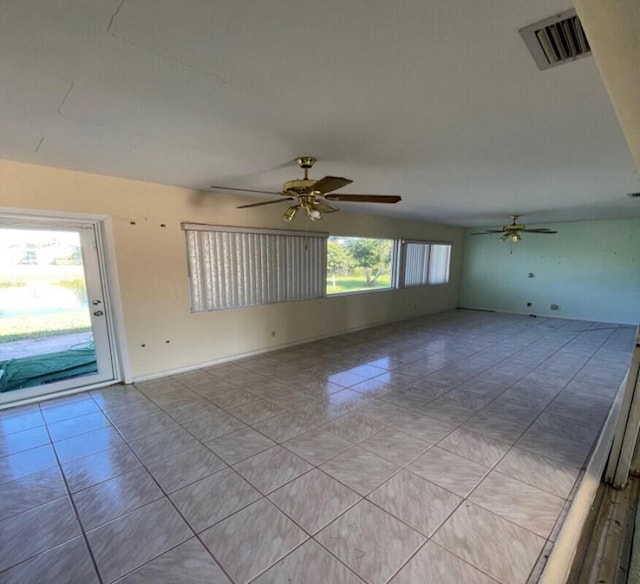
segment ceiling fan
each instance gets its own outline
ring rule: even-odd
[[[212,185],[211,189],[229,190],[254,193],[260,193],[286,197],[282,199],[244,205],[236,208],[247,208],[280,203],[284,201],[297,201],[285,211],[282,216],[285,221],[292,221],[300,209],[304,211],[310,220],[315,221],[321,219],[323,213],[331,213],[340,210],[327,201],[335,201],[378,203],[396,203],[401,200],[401,196],[391,195],[333,194],[332,192],[354,182],[346,178],[331,176],[326,176],[318,180],[310,179],[307,173],[317,160],[310,156],[303,156],[296,159],[296,163],[304,170],[304,178],[291,180],[284,183],[282,192],[275,192],[218,186]]]
[[[526,233],[549,234],[556,234],[556,231],[545,228],[527,229],[524,224],[517,224],[518,215],[511,215],[512,223],[510,224],[503,225],[502,229],[496,230],[486,230],[482,232],[473,233],[470,235],[480,235],[498,233],[503,233],[499,240],[503,242],[509,240],[513,242],[517,242],[521,241],[520,233],[524,232]]]

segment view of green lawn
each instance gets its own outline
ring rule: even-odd
[[[327,276],[326,295],[390,288],[391,283],[391,270],[393,242],[390,240],[352,237],[330,237],[327,246]]]
[[[390,287],[390,275],[386,274],[379,277],[372,286],[368,285],[364,276],[351,275],[345,276],[336,276],[334,286],[334,280],[331,276],[327,280],[326,292],[328,295],[344,293],[361,291],[382,289]]]
[[[31,339],[41,338],[56,335],[90,331],[91,329],[88,311],[84,310],[67,311],[56,313],[4,317],[0,316],[0,343]]]
[[[84,280],[84,274],[78,236],[74,233],[7,229],[0,231],[0,343],[71,333],[89,331],[91,326]]]

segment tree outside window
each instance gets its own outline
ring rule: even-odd
[[[393,240],[349,237],[330,237],[328,241],[327,268],[327,295],[361,291],[391,288],[391,283],[393,248]]]

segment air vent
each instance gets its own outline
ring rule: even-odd
[[[575,10],[571,10],[523,28],[519,30],[540,71],[590,55],[591,51],[590,46]]]

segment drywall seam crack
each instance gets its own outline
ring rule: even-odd
[[[59,105],[57,109],[57,113],[62,116],[65,117],[63,112],[63,108],[74,87],[74,83],[75,82],[71,81],[69,86]]]
[[[111,29],[115,20],[123,6],[126,1],[127,0],[121,0],[118,6],[112,15],[107,26],[107,32],[112,35],[117,36],[112,33]]]
[[[114,24],[126,1],[127,0],[122,0],[112,15],[107,26],[107,31],[111,36],[132,46],[173,63],[180,65],[211,78],[222,84],[226,84],[226,81],[219,76],[210,72],[198,68],[190,64],[180,60],[150,49],[116,33],[113,29]]]
[[[69,86],[57,109],[57,113],[62,117],[75,123],[79,123],[85,125],[89,125],[102,128],[106,127],[105,124],[101,123],[79,120],[72,115],[69,115],[64,112],[64,107],[73,90],[75,86],[75,82],[71,81]]]
[[[45,137],[46,136],[42,135],[35,148],[34,152],[37,153],[39,150],[41,146],[44,141]]]

